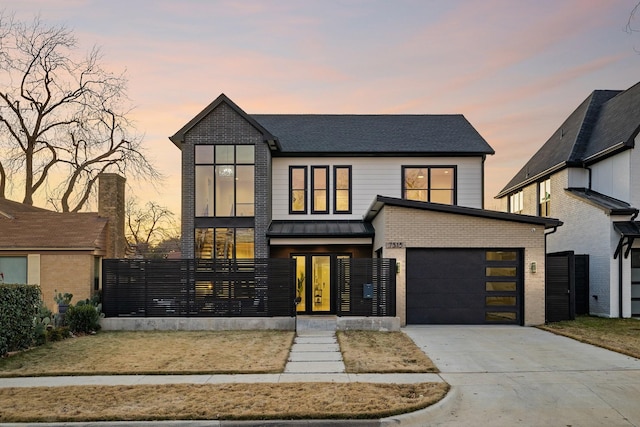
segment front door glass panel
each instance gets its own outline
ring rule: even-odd
[[[331,260],[331,256],[311,256],[312,278],[312,295],[313,302],[312,307],[312,311],[317,312],[326,312],[330,311],[331,294],[330,296],[331,283],[330,266]]]

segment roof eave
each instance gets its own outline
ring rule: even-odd
[[[511,186],[500,191],[493,199],[499,199],[519,190],[543,178],[566,168],[569,166],[568,162],[564,161],[537,174],[517,184]]]

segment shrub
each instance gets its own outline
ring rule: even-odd
[[[0,356],[4,356],[7,352],[19,350],[27,348],[31,346],[33,342],[35,327],[34,318],[36,316],[41,300],[41,296],[40,287],[33,285],[18,285],[0,284]]]
[[[79,303],[74,306],[70,306],[65,314],[65,321],[71,331],[75,333],[88,333],[98,331],[100,327],[99,323],[100,315],[98,308],[90,304],[83,303]]]
[[[52,328],[52,320],[53,318],[51,310],[47,308],[41,300],[36,317],[34,319],[34,341],[35,345],[42,345],[47,342],[47,329]]]

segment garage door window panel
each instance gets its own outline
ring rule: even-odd
[[[517,286],[516,282],[506,282],[492,281],[490,282],[486,282],[486,291],[490,292],[494,291],[495,292],[506,292],[513,291],[513,292],[517,291]]]
[[[486,277],[517,277],[517,267],[486,267]]]
[[[486,306],[516,306],[516,296],[490,296],[485,298]]]

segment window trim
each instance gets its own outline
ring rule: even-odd
[[[329,166],[319,165],[312,165],[310,175],[311,173],[311,214],[328,214],[329,212],[329,170]],[[325,172],[324,188],[325,194],[325,209],[316,209],[316,186],[315,171],[318,170],[324,170]]]
[[[307,214],[307,204],[308,182],[308,166],[295,166],[291,165],[293,166],[289,166],[289,214],[296,215],[303,215]],[[294,192],[293,183],[293,171],[299,169],[303,170],[304,178],[304,185],[302,189],[294,189],[297,190],[303,190],[303,210],[299,211],[293,210],[293,190]]]
[[[351,214],[352,212],[352,165],[333,165],[333,214]],[[342,188],[338,188],[337,183],[337,174],[339,169],[346,169],[348,172],[348,188],[346,189],[348,192],[348,210],[338,210],[337,205],[337,192],[340,190],[346,190]]]
[[[216,169],[219,167],[230,167],[235,178],[237,175],[237,166],[252,166],[254,173],[254,180],[253,184],[254,188],[253,200],[254,204],[254,213],[251,218],[255,217],[255,155],[255,146],[251,144],[194,144],[193,173],[193,218],[238,218],[237,214],[238,208],[237,203],[237,183],[234,178],[233,186],[233,216],[223,215],[217,216],[217,193],[216,189],[217,181]],[[209,209],[210,215],[199,215],[196,209],[197,205],[196,201],[198,196],[196,189],[196,172],[199,167],[211,168],[212,186],[212,197]],[[224,162],[218,163],[216,147],[227,146],[233,147],[233,162]],[[243,162],[239,163],[237,160],[237,147],[253,147],[253,163]],[[197,162],[196,155],[199,147],[206,147],[207,150],[212,150],[212,162],[206,161]]]
[[[418,168],[426,169],[428,176],[427,186],[426,190],[427,194],[427,202],[431,203],[431,194],[432,190],[439,190],[437,189],[432,189],[431,184],[432,181],[431,176],[431,169],[451,169],[453,174],[452,182],[454,187],[450,189],[453,191],[451,206],[457,206],[457,192],[458,188],[457,183],[457,165],[401,165],[401,198],[404,200],[414,200],[406,198],[405,177],[405,171],[408,169],[420,169]]]
[[[521,214],[524,210],[524,190],[520,190],[513,193],[508,196],[508,212],[512,213]],[[514,202],[513,204],[514,198],[518,205],[518,210],[514,209]]]
[[[551,214],[550,209],[552,196],[551,187],[551,180],[549,176],[547,178],[537,182],[537,189],[538,201],[537,208],[538,216],[543,217],[550,217]],[[548,181],[548,198],[547,196],[543,202],[542,197],[541,187],[545,184],[545,188]],[[544,203],[546,210],[544,215],[542,207]]]

